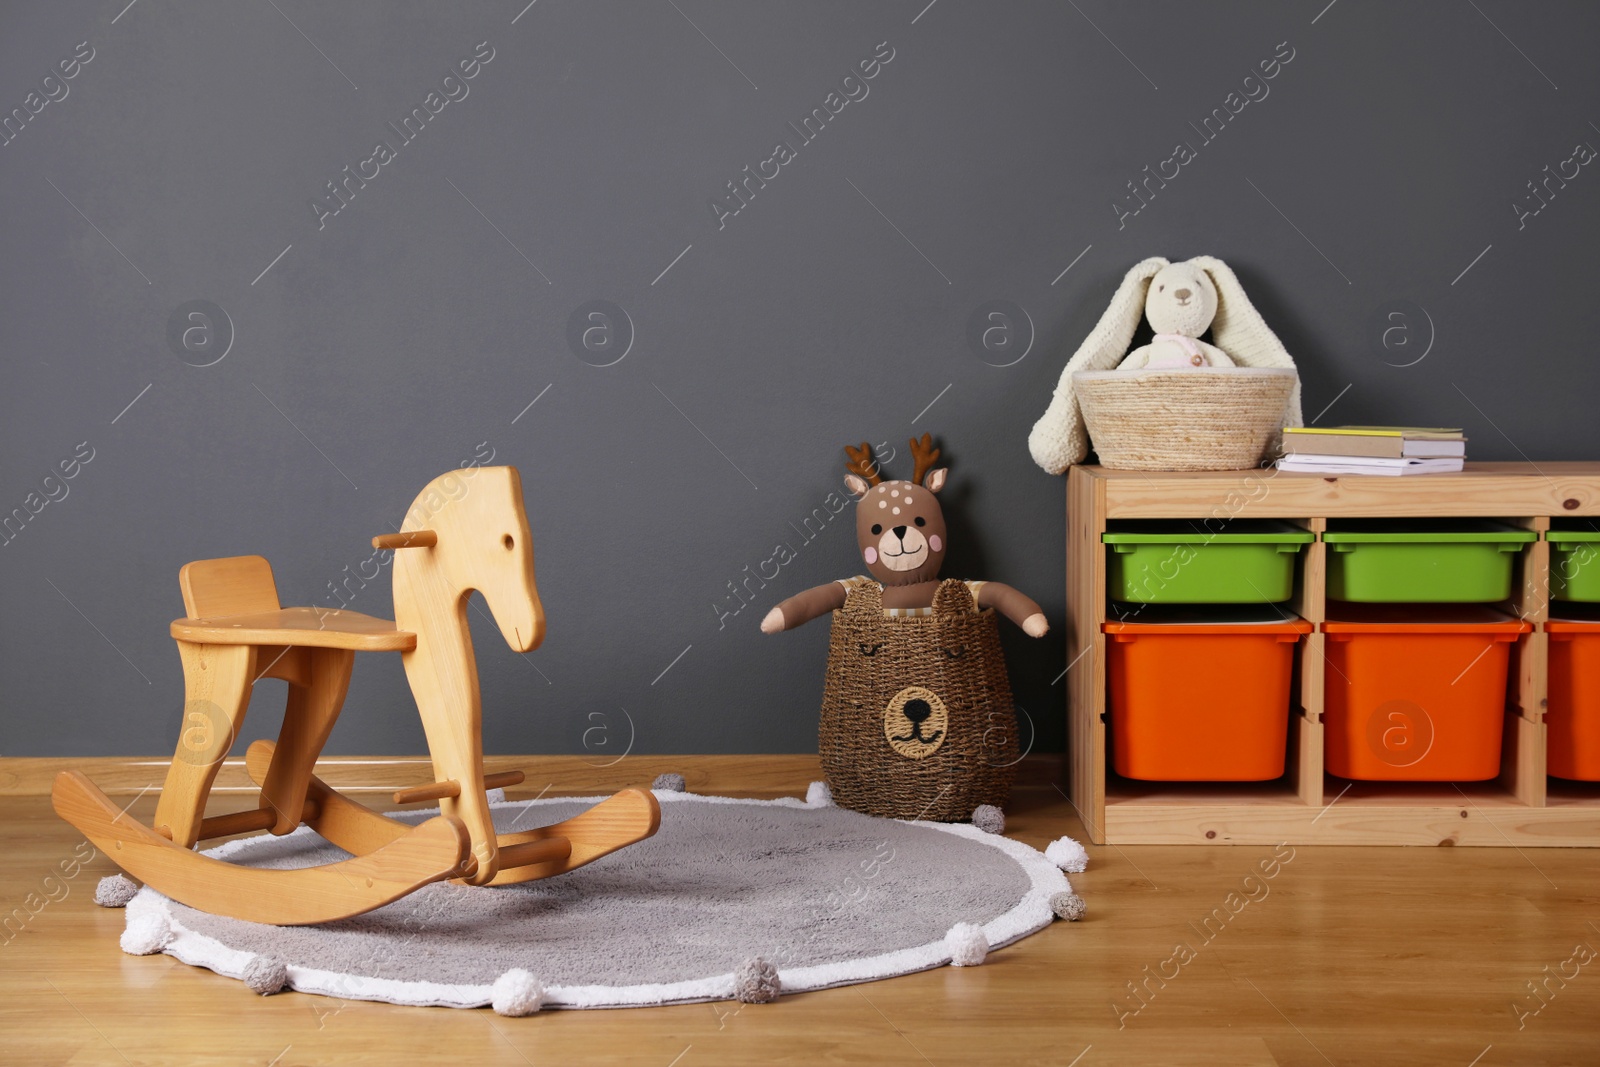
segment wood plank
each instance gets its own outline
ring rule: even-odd
[[[1326,518],[1298,518],[1289,521],[1317,535],[1316,540],[1302,548],[1297,558],[1295,588],[1290,607],[1303,618],[1314,623],[1321,623],[1326,617],[1325,581],[1326,569],[1326,546],[1319,535],[1326,530],[1327,522]]]
[[[1548,644],[1543,625],[1550,618],[1549,583],[1550,544],[1542,539],[1521,552],[1518,590],[1511,607],[1519,617],[1534,623],[1536,632],[1520,639],[1518,643],[1518,672],[1513,678],[1514,694],[1519,711],[1532,722],[1542,722],[1547,704]]]
[[[1518,714],[1511,713],[1506,716],[1502,743],[1500,784],[1523,804],[1538,808],[1545,807],[1547,792],[1546,757],[1546,728],[1543,722],[1534,722]]]
[[[308,667],[306,684],[289,686],[273,764],[262,785],[262,804],[280,815],[274,831],[278,835],[289,833],[300,824],[307,787],[317,759],[336,721],[347,692],[355,654],[347,649],[314,648],[304,650]]]
[[[1124,845],[1185,844],[1274,844],[1280,842],[1311,845],[1451,845],[1487,847],[1595,847],[1600,841],[1600,806],[1575,805],[1537,809],[1524,806],[1486,808],[1479,805],[1354,805],[1340,801],[1323,810],[1295,804],[1200,805],[1184,802],[1107,806],[1107,841]]]
[[[396,629],[395,622],[355,612],[309,607],[293,607],[247,615],[178,619],[171,622],[170,631],[174,639],[202,644],[283,645],[345,649],[359,651],[408,651],[416,647],[416,633]]]
[[[608,795],[629,786],[648,785],[659,773],[684,773],[691,791],[703,793],[733,792],[756,796],[803,795],[809,782],[822,780],[817,754],[739,755],[648,755],[633,753],[620,760],[583,755],[486,755],[485,767],[490,774],[525,770],[525,783],[510,792],[513,796],[555,795],[582,796]],[[83,770],[107,795],[129,797],[158,792],[171,761],[170,757],[4,757],[0,759],[0,796],[48,796],[56,773],[70,769]],[[325,756],[316,763],[316,774],[336,789],[353,794],[392,794],[395,790],[434,782],[431,763],[427,756],[350,756]],[[223,761],[211,794],[255,797],[260,790],[247,771],[243,755]],[[1025,758],[1019,766],[1019,781],[1046,785],[1060,774],[1061,755],[1037,754]]]
[[[280,604],[271,567],[266,559],[258,555],[192,561],[179,569],[179,585],[187,614],[192,618],[249,614],[276,610]]]
[[[1298,651],[1300,669],[1298,693],[1300,712],[1292,723],[1289,773],[1290,779],[1303,803],[1320,807],[1323,798],[1325,677],[1326,673],[1325,637],[1319,630],[1302,637]],[[1317,535],[1317,539],[1305,548],[1300,562],[1294,610],[1317,627],[1326,619],[1326,545],[1320,537],[1327,527],[1326,518],[1314,517],[1303,521],[1304,525]]]
[[[1534,816],[1530,811],[1461,817],[1457,808],[1334,808],[1315,825],[1303,810],[1292,808],[1230,808],[1200,809],[1186,805],[1151,805],[1132,810],[1108,808],[1108,840],[1125,845],[1262,844],[1402,846],[1452,845],[1486,847],[1592,847],[1600,833],[1600,812],[1591,808],[1561,807],[1557,817]]]
[[[1218,515],[1287,518],[1312,515],[1351,517],[1392,516],[1600,516],[1600,462],[1552,462],[1533,465],[1514,463],[1469,463],[1465,472],[1414,477],[1327,476],[1270,470],[1219,472],[1148,472],[1108,471],[1100,467],[1074,468],[1104,487],[1107,518],[1188,518]]]
[[[1106,773],[1105,713],[1106,687],[1105,644],[1101,626],[1105,619],[1106,582],[1102,536],[1105,526],[1103,482],[1088,475],[1084,468],[1076,467],[1069,473],[1067,489],[1067,604],[1066,644],[1069,728],[1070,793],[1093,842],[1104,841],[1104,784]]]
[[[178,649],[184,670],[186,700],[174,755],[164,775],[154,829],[184,849],[196,843],[209,792],[220,769],[220,763],[238,735],[239,726],[247,710],[256,669],[256,649],[246,646],[200,644],[178,641]]]
[[[1323,803],[1324,759],[1324,725],[1307,714],[1291,714],[1287,741],[1289,746],[1286,763],[1286,776],[1289,786],[1295,793],[1301,804],[1318,807]]]

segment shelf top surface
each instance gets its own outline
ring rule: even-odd
[[[1410,476],[1406,478],[1374,475],[1342,475],[1281,471],[1269,467],[1244,470],[1212,471],[1156,471],[1109,469],[1096,464],[1084,464],[1074,468],[1097,478],[1112,480],[1234,480],[1252,476],[1311,481],[1331,480],[1382,483],[1402,483],[1407,486],[1416,486],[1420,480],[1430,484],[1447,481],[1471,480],[1475,478],[1516,476],[1540,479],[1551,478],[1590,478],[1600,481],[1600,460],[1592,461],[1475,461],[1466,463],[1463,471]]]
[[[1286,472],[1271,468],[1231,471],[1180,472],[1111,470],[1095,465],[1073,467],[1069,477],[1075,481],[1089,480],[1097,494],[1103,493],[1107,518],[1183,518],[1199,516],[1282,518],[1386,516],[1575,517],[1600,515],[1600,462],[1553,461],[1549,462],[1470,462],[1463,471],[1401,478],[1370,475],[1333,475]]]

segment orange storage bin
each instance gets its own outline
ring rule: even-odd
[[[1444,614],[1436,607],[1341,604],[1339,618],[1325,622],[1325,760],[1327,770],[1337,776],[1358,780],[1473,781],[1495,778],[1499,772],[1510,650],[1518,635],[1532,631],[1532,625],[1488,609],[1463,608]]]
[[[1548,666],[1548,705],[1545,717],[1547,730],[1548,772],[1558,777],[1586,781],[1600,781],[1600,622],[1553,620],[1546,624],[1549,641]]]
[[[1294,647],[1313,627],[1302,619],[1262,622],[1108,622],[1102,625],[1108,636],[1109,698],[1113,770],[1132,779],[1179,781],[1256,781],[1276,779],[1284,773]]]

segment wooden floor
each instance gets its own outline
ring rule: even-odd
[[[1090,847],[1091,869],[1071,878],[1089,907],[1083,922],[1059,923],[969,969],[951,968],[748,1006],[732,1003],[631,1010],[551,1012],[514,1020],[487,1011],[404,1008],[287,993],[261,999],[240,984],[162,956],[131,958],[117,948],[123,913],[93,906],[93,884],[115,868],[98,855],[71,881],[50,876],[81,841],[40,796],[0,795],[0,907],[17,927],[0,934],[0,1064],[27,1064],[533,1064],[622,1063],[661,1067],[713,1064],[1127,1064],[1444,1065],[1600,1064],[1600,852],[1579,850],[1438,848]],[[813,764],[795,757],[632,758],[589,775],[595,788],[570,788],[586,769],[565,761],[534,761],[523,796],[555,782],[553,793],[589,792],[666,769],[683,770],[696,791],[761,796],[802,793]],[[1010,835],[1041,848],[1062,833],[1082,838],[1080,825],[1054,782],[1054,760],[1034,761],[1009,810]],[[30,774],[13,772],[0,773],[0,793],[24,791]],[[154,802],[146,795],[131,810],[147,818]]]

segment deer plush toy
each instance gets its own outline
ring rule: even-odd
[[[936,495],[944,486],[949,470],[935,465],[940,453],[929,434],[910,442],[915,468],[912,480],[884,480],[868,444],[847,448],[846,488],[857,498],[858,549],[870,575],[843,579],[806,590],[778,604],[760,624],[766,634],[791,629],[831,611],[833,619],[819,742],[824,771],[835,800],[844,807],[886,817],[964,821],[982,804],[1004,804],[1018,753],[1014,710],[995,618],[998,611],[1035,638],[1048,633],[1048,622],[1036,602],[1007,584],[938,578],[947,548],[946,524]]]

